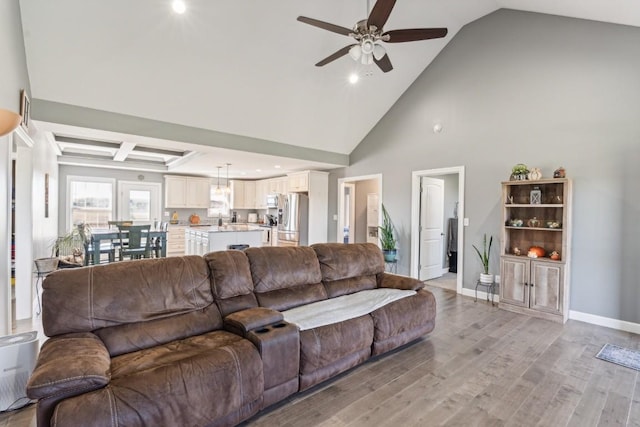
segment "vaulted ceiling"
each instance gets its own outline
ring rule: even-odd
[[[251,159],[251,168],[263,161],[267,165],[285,161],[287,151],[295,152],[286,168],[328,168],[346,165],[346,158],[419,75],[464,25],[502,7],[627,25],[640,26],[640,3],[626,0],[398,0],[384,29],[447,27],[449,31],[444,39],[385,45],[395,69],[385,75],[375,65],[363,66],[346,56],[320,68],[313,64],[353,41],[349,38],[297,22],[299,14],[350,28],[367,15],[367,0],[185,0],[187,11],[182,15],[172,12],[171,0],[20,0],[24,38],[36,122],[44,130],[68,141],[58,146],[70,158],[88,155],[68,138],[85,138],[121,144],[101,149],[113,161],[129,160],[138,165],[159,160],[167,171],[213,174],[212,161],[235,163],[234,175],[241,173],[243,158]],[[148,131],[129,138],[129,128],[100,127],[100,120],[76,122],[72,114],[50,112],[65,105],[174,125],[180,129],[203,130],[202,138],[189,140],[189,132],[160,135]],[[239,141],[237,145],[206,141],[209,134],[217,141]],[[350,73],[357,73],[361,79],[355,84],[348,83]],[[148,149],[174,150],[180,154],[162,152],[151,154]],[[39,117],[38,105],[49,112]]]

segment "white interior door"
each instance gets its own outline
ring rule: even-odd
[[[161,213],[161,202],[160,197],[161,187],[161,183],[148,183],[120,181],[118,184],[118,220],[131,220],[135,223],[150,223],[157,219],[162,218]]]
[[[421,177],[420,215],[419,280],[427,280],[442,276],[443,242],[444,235],[443,228],[444,192],[444,180],[426,177]]]

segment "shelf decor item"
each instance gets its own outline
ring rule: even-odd
[[[487,246],[487,236],[488,235],[484,234],[483,239],[483,249],[482,254],[480,251],[474,244],[473,247],[478,255],[482,264],[483,268],[483,273],[480,274],[480,282],[483,283],[489,284],[493,283],[494,278],[492,274],[489,274],[489,268],[490,252],[492,244],[493,238],[491,235]]]
[[[566,177],[566,173],[565,169],[561,166],[559,168],[554,171],[554,178],[564,178]]]
[[[383,252],[384,256],[386,262],[392,262],[396,260],[397,252],[396,245],[397,241],[394,234],[393,224],[387,211],[383,203],[382,205],[383,221],[383,225],[379,226],[380,234],[380,238],[381,248]]]
[[[531,180],[538,180],[542,178],[542,174],[540,168],[535,167],[533,168],[532,168],[528,175],[528,179]]]
[[[541,204],[542,202],[542,193],[539,187],[534,187],[532,191],[531,189],[530,196],[530,204]]]
[[[528,178],[529,170],[525,164],[520,163],[515,165],[512,169],[512,174],[511,172],[510,180],[514,181],[515,180],[527,180]]]

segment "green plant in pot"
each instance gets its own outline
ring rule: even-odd
[[[57,238],[53,243],[51,248],[52,252],[52,257],[57,257],[61,265],[74,266],[83,265],[85,253],[85,246],[91,241],[91,228],[89,224],[81,223],[74,227],[67,233]]]
[[[383,224],[379,227],[380,233],[379,237],[381,245],[382,250],[386,261],[390,262],[396,260],[397,250],[396,245],[397,241],[394,234],[393,224],[387,210],[383,203],[382,207],[383,217]]]
[[[487,236],[488,235],[484,234],[483,239],[483,248],[482,253],[474,244],[473,247],[478,255],[483,267],[483,273],[480,274],[480,282],[489,284],[493,283],[494,278],[493,274],[489,274],[490,251],[491,249],[493,238],[491,235],[487,245]]]

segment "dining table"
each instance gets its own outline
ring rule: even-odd
[[[100,264],[100,248],[101,242],[119,240],[120,236],[120,231],[116,229],[93,229],[91,233],[93,240],[93,261],[94,265]],[[157,230],[150,230],[147,237],[151,239],[156,238],[160,238],[160,257],[166,257],[166,243],[167,231]],[[128,233],[123,230],[123,237]]]

